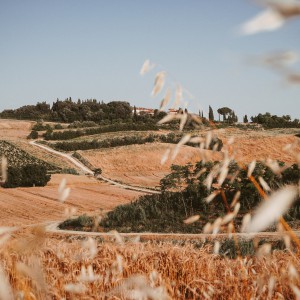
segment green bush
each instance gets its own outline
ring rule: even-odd
[[[63,129],[63,126],[59,123],[54,125],[54,129]]]
[[[32,130],[30,134],[29,134],[27,138],[30,139],[37,139],[38,137],[38,132],[36,130]]]
[[[87,121],[79,122],[81,121],[76,121],[74,122],[70,124],[69,124],[68,128],[80,128],[91,127],[95,127],[99,125],[93,121]]]
[[[79,174],[75,169],[71,168],[65,168],[61,170],[61,174],[66,174],[79,175]]]
[[[38,121],[32,128],[32,130],[39,131],[50,130],[51,128],[52,127],[48,124],[44,124],[43,122]]]
[[[82,230],[85,228],[91,229],[94,225],[94,221],[93,218],[86,215],[82,215],[77,218],[71,219],[69,219],[65,221],[58,226],[61,229],[67,229],[78,230]]]

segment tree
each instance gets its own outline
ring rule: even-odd
[[[227,122],[232,124],[233,123],[237,122],[238,120],[238,119],[234,111],[231,111],[228,116],[227,121]]]
[[[248,123],[248,118],[246,114],[243,119],[244,124],[245,123]]]
[[[214,115],[213,110],[211,106],[209,106],[209,119],[210,121],[214,121]]]
[[[226,121],[227,120],[227,116],[231,113],[232,113],[232,109],[231,109],[227,107],[221,107],[223,108],[219,108],[217,111],[219,114],[219,121],[220,119],[220,115],[224,116],[223,117],[223,121]]]
[[[137,115],[136,106],[134,106],[134,107],[133,111],[134,109],[133,116],[133,120],[136,121],[137,121]]]
[[[51,175],[47,175],[47,170],[45,166],[34,164],[31,164],[23,166],[22,170],[23,180],[23,186],[29,187],[32,186],[45,186],[50,179],[51,179]]]
[[[51,177],[52,176],[47,174],[47,170],[45,166],[33,164],[29,164],[31,165],[26,165],[19,168],[15,167],[8,167],[7,174],[7,179],[3,186],[6,188],[24,187],[41,186],[45,186],[50,179]]]

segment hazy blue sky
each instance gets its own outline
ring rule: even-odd
[[[250,115],[268,111],[275,114],[291,114],[293,118],[300,118],[300,85],[294,86],[285,83],[281,76],[266,68],[247,64],[248,57],[286,49],[300,50],[300,20],[293,20],[281,29],[274,32],[257,34],[252,36],[238,36],[237,31],[239,25],[256,15],[262,9],[250,1],[236,0],[180,0],[127,0],[87,1],[67,0],[31,1],[0,0],[0,110],[43,101],[51,103],[57,98],[64,99],[70,96],[75,100],[93,98],[107,102],[114,100],[127,100],[133,105],[149,107],[157,107],[163,94],[153,99],[150,95],[156,70],[141,77],[139,71],[145,59],[149,59],[161,65],[172,77],[172,81],[178,81],[197,98],[193,100],[187,99],[190,110],[197,111],[201,106],[208,112],[208,105],[212,106],[216,114],[216,109],[223,106],[228,106],[234,109],[239,116],[246,113]]]

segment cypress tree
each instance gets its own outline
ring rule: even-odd
[[[209,119],[210,121],[214,121],[214,115],[213,110],[211,106],[209,106]]]

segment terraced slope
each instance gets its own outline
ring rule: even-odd
[[[8,166],[19,167],[20,167],[27,164],[37,164],[42,165],[46,167],[48,171],[53,172],[60,172],[60,169],[56,166],[52,164],[46,162],[31,155],[24,151],[19,148],[18,148],[9,142],[2,140],[0,140],[0,156],[5,156],[8,160]]]

